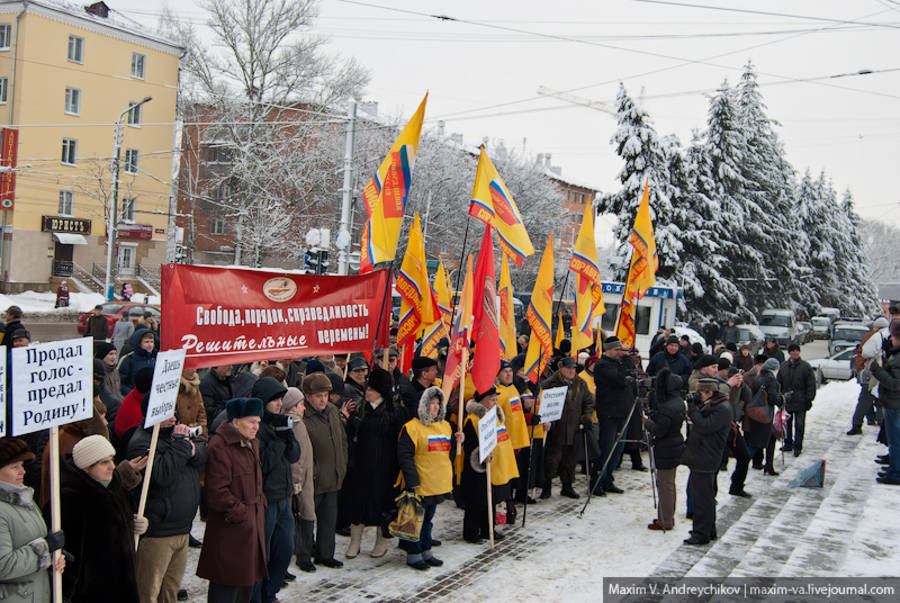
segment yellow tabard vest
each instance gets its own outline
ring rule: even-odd
[[[473,380],[471,374],[467,372],[464,384],[463,393],[465,402],[474,398],[476,392],[476,388]]]
[[[577,375],[586,383],[589,392],[592,398],[596,398],[596,385],[592,375],[585,370],[584,370]],[[592,410],[592,417],[593,423],[599,423],[598,416],[597,418],[596,410]]]
[[[497,385],[498,399],[498,403],[505,417],[505,422],[508,427],[509,435],[513,450],[517,450],[529,446],[529,435],[520,396],[515,386],[511,385],[506,386],[502,385]]]
[[[446,494],[452,491],[452,481],[453,471],[450,459],[450,452],[452,443],[451,428],[446,421],[425,425],[417,418],[409,421],[405,424],[404,428],[415,446],[414,461],[420,480],[420,484],[415,490],[419,496],[432,496]]]
[[[543,425],[539,424],[533,426],[533,440],[543,440],[545,435]],[[534,400],[534,395],[529,391],[528,391],[520,395],[520,399],[523,403],[523,413],[524,411],[525,407],[524,400]],[[529,426],[529,435],[532,435],[531,428]],[[533,405],[532,412],[537,410]],[[535,400],[535,406],[537,403]]]
[[[509,483],[511,480],[519,477],[519,475],[514,453],[508,432],[503,422],[498,423],[497,444],[492,453],[491,468],[491,481],[492,485],[500,486]],[[476,435],[478,432],[478,426],[479,418],[473,414],[468,414],[464,422],[472,422]]]

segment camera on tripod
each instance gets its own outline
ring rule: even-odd
[[[635,398],[640,402],[641,406],[645,413],[649,412],[650,408],[650,397],[655,393],[656,387],[656,376],[651,376],[643,377],[632,375],[627,375],[625,379],[627,383],[631,386]]]

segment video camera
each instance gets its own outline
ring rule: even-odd
[[[643,377],[635,375],[626,375],[626,381],[631,387],[635,398],[640,402],[641,407],[647,414],[650,410],[650,397],[656,392],[656,376]]]

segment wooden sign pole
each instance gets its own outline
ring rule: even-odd
[[[144,473],[142,487],[137,514],[139,517],[143,517],[144,515],[149,488],[159,435],[160,427],[161,423],[156,423],[153,427],[151,438],[150,448],[148,454],[148,461]],[[135,534],[135,550],[137,550],[140,536]]]
[[[488,517],[489,537],[490,549],[494,550],[494,516],[492,500],[491,465],[492,454],[486,460],[487,507]]]
[[[61,530],[60,477],[59,426],[52,426],[49,433],[50,479],[51,525],[51,533]],[[53,568],[51,572],[53,600],[58,603],[63,602],[62,591],[62,574],[55,569],[55,565],[63,551],[57,550],[52,554]]]

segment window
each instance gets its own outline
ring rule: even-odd
[[[129,102],[128,121],[126,122],[130,125],[140,126],[141,121],[141,116],[142,106],[135,102]]]
[[[4,24],[0,24],[0,50],[9,50],[10,46],[11,36],[11,25],[7,23],[2,23]]]
[[[144,69],[145,55],[137,53],[132,53],[131,70],[131,76],[137,78],[144,79]]]
[[[226,233],[225,221],[224,218],[216,216],[210,218],[209,226],[209,230],[211,235],[225,235]]]
[[[230,149],[222,144],[216,144],[214,145],[209,145],[204,147],[204,161],[207,163],[230,163],[232,154]]]
[[[125,156],[125,163],[124,172],[131,174],[137,174],[138,170],[138,149],[126,149]]]
[[[134,222],[136,199],[133,197],[127,197],[122,199],[121,216],[121,220],[127,222]]]
[[[225,182],[215,187],[212,191],[212,200],[216,203],[220,204],[226,201],[230,198],[231,194],[231,188],[229,182]]]
[[[58,215],[69,216],[73,215],[73,205],[74,195],[72,191],[59,191],[59,198]]]
[[[69,165],[76,165],[77,161],[77,140],[63,137],[62,146],[61,163]]]
[[[68,41],[68,60],[77,63],[83,63],[84,39],[78,36],[70,35]]]
[[[8,77],[0,77],[0,104],[7,104],[8,82]]]
[[[65,114],[78,115],[80,114],[80,107],[81,91],[78,89],[66,87],[65,92]]]

